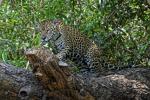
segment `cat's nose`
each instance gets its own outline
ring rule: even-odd
[[[45,36],[44,36],[42,37],[41,38],[41,45],[45,45],[47,42],[47,40]]]
[[[45,41],[46,39],[46,37],[44,35],[41,39],[43,40],[41,41]]]

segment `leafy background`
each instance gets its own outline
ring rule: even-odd
[[[104,51],[104,56],[113,63],[119,62],[131,65],[141,65],[146,67],[150,66],[149,62],[150,54],[150,4],[148,4],[147,0],[3,0],[0,5],[0,61],[12,64],[16,66],[25,66],[27,62],[24,56],[24,52],[27,48],[36,47],[40,46],[40,33],[38,29],[40,21],[47,19],[59,19],[63,20],[66,24],[71,25],[78,29],[96,42]]]

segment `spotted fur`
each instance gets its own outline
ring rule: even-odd
[[[86,36],[80,32],[76,29],[70,26],[64,24],[62,21],[58,20],[52,20],[46,21],[48,20],[41,22],[41,34],[42,44],[47,43],[45,42],[49,42],[51,43],[56,47],[58,52],[57,56],[61,59],[68,58],[72,60],[73,61],[79,62],[83,64],[86,64],[88,69],[95,69],[101,72],[103,72],[105,69],[105,65],[107,64],[104,64],[104,60],[102,56],[102,50],[92,41]]]

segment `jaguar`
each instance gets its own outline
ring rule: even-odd
[[[105,63],[105,61],[102,55],[103,50],[99,47],[90,39],[84,34],[79,31],[78,29],[74,28],[69,25],[66,25],[63,21],[56,19],[58,20],[45,20],[40,23],[41,33],[41,44],[43,45],[48,42],[49,42],[56,48],[57,52],[57,57],[62,60],[67,58],[68,59],[75,62],[86,65],[85,69],[89,69],[91,71],[95,70],[93,71],[103,72],[109,67],[112,67],[112,64],[109,64]],[[107,64],[107,68],[106,67]]]

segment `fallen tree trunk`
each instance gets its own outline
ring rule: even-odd
[[[45,49],[41,48],[37,49],[33,49],[26,51],[26,55],[32,67],[32,72],[30,71],[24,70],[26,69],[15,68],[11,65],[0,63],[0,98],[2,98],[2,100],[96,100],[150,100],[150,69],[138,68],[133,68],[120,71],[103,76],[97,76],[92,73],[87,72],[86,74],[84,73],[80,73],[76,74],[72,73],[71,72],[65,64],[60,64],[59,61],[55,55],[51,52]]]
[[[0,63],[0,98],[1,98],[0,100],[31,100],[31,98],[37,100],[41,100],[43,95],[44,95],[44,91],[42,90],[44,90],[42,86],[36,79],[36,78],[33,73],[24,69],[16,68],[14,66],[3,63]]]

